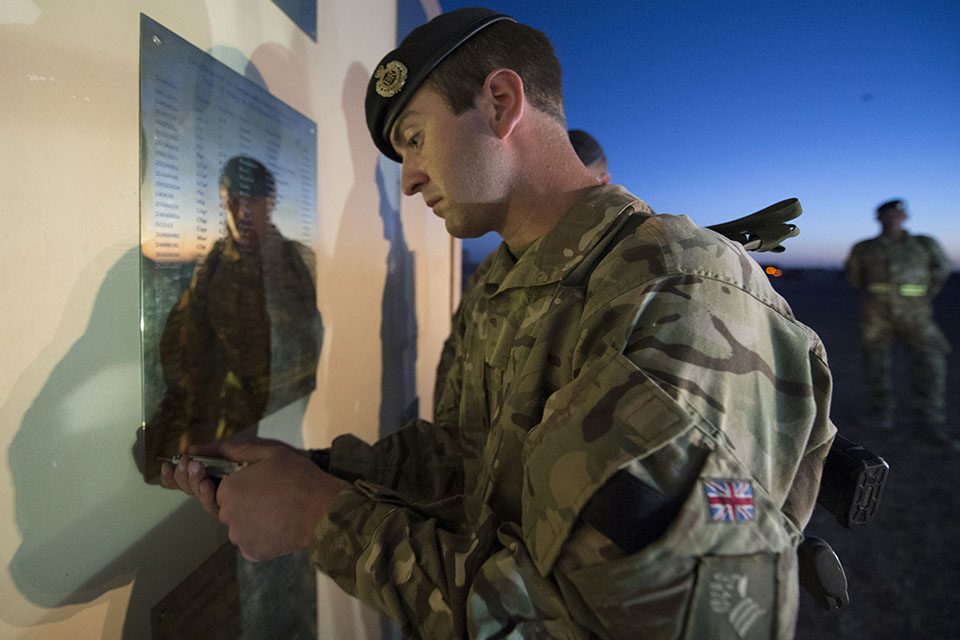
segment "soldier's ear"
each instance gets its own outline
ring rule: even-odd
[[[522,117],[525,103],[523,81],[515,71],[508,69],[498,69],[491,72],[485,80],[481,96],[488,109],[488,116],[491,129],[499,138],[504,139],[508,137]]]

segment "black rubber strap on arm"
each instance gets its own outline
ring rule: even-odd
[[[582,519],[612,540],[628,553],[635,553],[661,536],[679,512],[682,501],[678,499],[671,499],[660,491],[648,485],[624,469],[614,474],[608,481],[591,499],[581,514]]]

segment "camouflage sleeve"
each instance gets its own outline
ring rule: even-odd
[[[296,241],[287,241],[292,248],[302,264],[306,274],[309,278],[310,284],[314,291],[313,295],[315,299],[317,263],[316,265],[316,253],[308,246]]]
[[[929,257],[930,283],[930,298],[934,296],[942,289],[949,277],[951,268],[950,264],[941,246],[934,238],[928,237],[923,237]]]
[[[844,269],[846,280],[852,287],[859,290],[863,288],[862,275],[862,267],[860,259],[860,244],[856,244],[852,249],[848,257],[845,262]]]
[[[197,419],[196,412],[201,403],[196,399],[207,387],[219,383],[208,375],[202,375],[201,363],[211,356],[211,344],[216,337],[203,310],[207,299],[207,265],[218,260],[216,247],[195,269],[188,287],[181,295],[169,313],[158,345],[165,387],[164,395],[157,410],[148,423],[148,454],[168,457],[182,452],[189,443],[188,430]]]
[[[454,430],[423,420],[414,420],[398,431],[377,441],[371,445],[350,434],[336,437],[330,450],[330,472],[345,480],[365,480],[401,493],[409,499],[424,501],[461,493],[463,489],[463,457],[459,441]]]
[[[183,299],[183,295],[167,317],[158,347],[165,388],[164,393],[157,408],[146,424],[146,453],[150,456],[170,457],[182,451],[185,445],[183,439],[187,429],[185,409],[187,402],[187,383],[179,365],[179,336],[182,323],[179,310]]]
[[[441,638],[465,638],[467,595],[477,569],[495,545],[495,532],[492,524],[478,531],[463,530],[465,504],[462,496],[431,504],[408,503],[400,495],[378,485],[359,481],[340,493],[314,531],[309,553],[315,565],[336,581],[339,586],[400,625],[406,637]]]

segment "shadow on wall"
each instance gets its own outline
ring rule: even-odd
[[[336,159],[352,182],[338,218],[339,224],[335,227],[321,223],[320,227],[336,234],[332,252],[319,257],[321,271],[326,266],[326,276],[317,282],[319,304],[324,309],[325,339],[321,376],[325,374],[336,382],[318,386],[318,400],[322,402],[338,432],[350,432],[369,440],[376,425],[369,402],[364,402],[366,390],[370,387],[370,373],[382,359],[379,346],[368,329],[377,319],[373,317],[358,317],[358,313],[377,309],[381,299],[380,283],[382,278],[381,245],[385,245],[375,231],[379,228],[377,191],[372,188],[371,179],[376,172],[377,152],[369,140],[364,119],[364,94],[370,73],[362,63],[354,61],[347,68],[341,90],[342,119],[347,141],[348,154]],[[320,637],[343,638],[379,637],[380,617],[370,608],[345,593],[328,577],[322,575],[318,585]]]
[[[397,430],[405,423],[419,416],[419,399],[416,392],[416,366],[418,333],[415,304],[415,260],[405,241],[400,213],[400,165],[380,155],[377,163],[376,180],[380,196],[380,213],[383,223],[383,236],[390,244],[386,262],[386,277],[382,300],[381,331],[381,380],[380,437],[385,436]]]
[[[89,602],[110,590],[135,581],[125,612],[110,607],[104,632],[110,637],[147,636],[150,607],[225,539],[218,521],[206,516],[195,502],[145,484],[129,449],[140,421],[140,370],[138,286],[138,249],[130,249],[110,268],[98,292],[86,330],[59,361],[25,414],[6,455],[15,493],[15,518],[22,540],[8,568],[15,587],[33,604],[52,609]],[[15,626],[30,626],[38,621],[24,619],[15,602],[0,602],[0,616]],[[103,272],[103,259],[88,265],[79,276],[81,284]],[[2,419],[14,419],[12,404],[28,390],[15,388],[7,405],[0,409]],[[44,621],[66,619],[77,612],[66,609],[53,611]],[[84,303],[73,296],[66,305],[67,314]],[[43,367],[43,354],[31,367]]]
[[[257,66],[240,51],[235,48],[222,45],[215,45],[207,50],[206,53],[263,89],[269,91],[265,81]]]
[[[352,62],[343,81],[341,101],[349,158],[353,183],[347,195],[336,234],[329,276],[317,283],[330,340],[325,346],[325,370],[336,375],[336,384],[320,391],[345,390],[349,392],[325,397],[333,421],[342,429],[370,441],[396,430],[407,417],[418,412],[415,378],[417,332],[414,284],[414,257],[406,244],[400,214],[399,165],[391,162],[378,164],[378,153],[370,139],[364,117],[364,98],[370,72],[361,62]],[[321,636],[339,638],[368,637],[399,638],[399,629],[357,600],[345,594],[326,576],[318,584],[321,602]],[[381,399],[376,433],[372,432],[370,405],[362,401],[371,370],[380,362]],[[370,338],[368,328],[377,318],[358,318],[358,311],[377,309],[379,304],[380,345]],[[377,191],[371,189],[370,178],[376,179]],[[382,237],[375,232],[382,227]]]

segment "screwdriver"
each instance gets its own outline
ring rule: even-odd
[[[239,462],[220,457],[206,456],[190,456],[190,460],[195,460],[203,465],[206,475],[216,482],[229,474],[245,467],[248,462]],[[155,456],[157,460],[169,462],[175,466],[179,463],[184,454],[178,454],[171,458]]]

